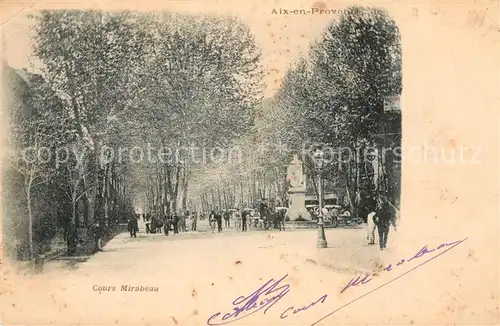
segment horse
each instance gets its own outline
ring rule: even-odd
[[[271,219],[274,228],[280,231],[285,230],[285,211],[281,210],[281,211],[271,213],[272,217]]]

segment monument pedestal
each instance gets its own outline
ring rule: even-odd
[[[305,189],[291,189],[288,191],[289,197],[289,208],[288,212],[289,216],[292,221],[296,219],[300,216],[305,219],[309,219],[311,218],[309,213],[305,207],[306,193]]]
[[[305,219],[309,219],[311,218],[309,213],[305,207],[306,193],[306,177],[304,173],[303,164],[301,160],[295,155],[287,170],[287,178],[289,181],[289,188],[288,192],[289,198],[289,207],[288,214],[291,220],[294,220],[301,216]]]

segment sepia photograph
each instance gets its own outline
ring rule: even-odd
[[[481,128],[491,127],[498,134],[498,110],[490,111],[498,100],[498,47],[499,23],[487,18],[498,9],[485,3],[486,11],[466,9],[466,5],[306,2],[169,1],[136,3],[29,5],[3,4],[2,33],[2,248],[2,325],[318,325],[411,324],[498,324],[499,316],[498,136],[481,135]],[[466,107],[483,86],[484,93],[474,109]],[[460,43],[459,31],[466,31],[460,50],[454,50]],[[483,85],[470,86],[478,75]],[[471,46],[476,37],[484,48]],[[465,21],[462,27],[450,22]]]

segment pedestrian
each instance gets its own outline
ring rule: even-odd
[[[158,217],[158,218],[155,219],[155,221],[156,233],[161,234],[161,233],[163,226],[163,219]]]
[[[228,228],[230,227],[230,214],[229,210],[225,210],[224,215],[225,227]]]
[[[366,205],[366,209],[365,213],[368,213],[366,221],[367,225],[367,236],[368,244],[375,244],[375,231],[377,227],[373,220],[374,215],[375,217],[377,207],[377,203],[374,199]]]
[[[264,218],[259,214],[261,213],[256,212],[255,215],[255,219],[256,217],[257,224],[256,228],[262,230],[264,229]]]
[[[234,214],[234,217],[236,230],[240,230],[241,224],[241,216],[238,208]]]
[[[248,211],[246,210],[245,209],[242,213],[242,231],[247,231],[247,219]]]
[[[151,221],[150,214],[148,213],[145,218],[146,233],[148,233],[146,234],[152,233],[151,226]]]
[[[282,229],[284,232],[285,228],[285,224],[287,211],[283,209],[278,212],[278,224],[280,232]]]
[[[222,232],[222,213],[220,212],[219,211],[216,215],[216,220],[218,229],[218,233]]]
[[[93,240],[94,246],[94,250],[95,252],[104,250],[103,249],[102,240],[102,238],[104,234],[104,222],[97,220],[95,223],[90,226],[90,230]]]
[[[172,225],[172,221],[170,216],[168,213],[165,218],[164,225],[164,232],[167,237],[168,235]]]
[[[336,226],[338,222],[339,212],[338,206],[334,206],[331,213],[332,219],[332,225]]]
[[[184,222],[185,226],[184,226],[187,233],[188,226],[188,223],[192,222],[191,221],[191,215],[189,211],[186,211]]]
[[[324,206],[321,210],[321,213],[324,219],[328,220],[330,217],[330,212],[327,207]]]
[[[136,217],[135,216],[131,216],[128,223],[128,229],[130,233],[130,237],[137,238],[137,232],[139,231],[138,226],[138,222]]]
[[[215,211],[212,210],[209,216],[209,221],[212,232],[213,233],[214,233],[216,220],[216,216]]]
[[[182,232],[187,232],[187,225],[186,221],[187,219],[187,215],[183,214],[181,219],[182,227]]]
[[[373,221],[377,227],[378,231],[379,237],[380,250],[382,251],[386,249],[387,241],[388,240],[389,226],[392,224],[395,230],[397,230],[395,222],[395,216],[391,208],[387,202],[383,202],[380,207],[375,213],[373,217]]]
[[[174,234],[178,234],[179,232],[179,217],[177,213],[174,213],[173,220]]]
[[[367,216],[367,236],[368,244],[375,244],[375,231],[377,227],[378,226],[374,223],[373,219],[376,214],[376,212],[372,210]]]
[[[197,231],[197,213],[195,212],[193,212],[191,219],[192,219],[191,228],[192,231]]]

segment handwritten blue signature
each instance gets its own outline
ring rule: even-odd
[[[455,246],[466,240],[467,239],[456,241],[449,243],[444,243],[438,246],[434,249],[429,249],[427,245],[423,246],[415,255],[408,259],[403,258],[397,263],[395,265],[397,267],[404,264],[405,262],[409,262],[415,259],[421,258],[423,256],[427,254],[441,249],[446,247]],[[362,278],[359,276],[350,280],[346,286],[339,292],[342,293],[351,287],[363,285],[371,281],[374,277],[379,275],[378,271],[371,274],[367,274]],[[393,270],[393,265],[389,264],[381,271],[389,272]]]
[[[305,311],[319,303],[324,303],[327,297],[327,294],[325,294],[315,301],[306,306],[304,306],[300,308],[294,308],[293,306],[286,309],[280,316],[281,319],[284,319],[288,317],[288,314],[291,310],[292,314],[296,314],[300,312]]]
[[[384,283],[369,291],[339,307],[327,314],[311,324],[310,326],[314,326],[318,324],[324,320],[329,317],[353,303],[361,299],[378,290],[391,283],[416,270],[421,267],[425,264],[430,262],[467,240],[467,238],[448,243],[441,244],[434,249],[429,250],[427,246],[422,247],[414,256],[407,260],[401,259],[395,266],[399,266],[406,262],[419,258],[427,254],[443,248],[448,247],[448,248],[433,256],[424,261],[405,272]],[[341,293],[351,286],[355,286],[368,283],[372,279],[365,276],[366,277],[360,280],[356,278],[355,281],[351,280],[348,284],[341,292]],[[392,266],[390,263],[383,271],[392,271]]]
[[[207,324],[213,326],[231,323],[250,316],[259,311],[263,310],[264,314],[287,294],[290,292],[290,284],[282,283],[288,276],[288,274],[277,280],[271,279],[266,282],[260,287],[249,295],[245,296],[240,296],[233,301],[233,311],[225,313],[219,312],[215,313],[207,320]],[[415,255],[408,259],[401,259],[395,266],[399,266],[405,263],[422,257],[427,254],[446,248],[440,252],[407,271],[386,282],[372,290],[352,300],[324,316],[310,325],[314,326],[335,313],[340,310],[411,272],[433,260],[467,240],[465,237],[464,239],[452,242],[442,244],[433,249],[429,249],[427,245],[423,246]],[[327,294],[325,294],[310,304],[297,308],[292,306],[286,309],[279,317],[284,320],[292,314],[296,314],[307,310],[318,304],[323,304],[327,298]],[[368,274],[362,278],[359,276],[350,280],[346,286],[341,291],[341,293],[345,292],[348,288],[365,284],[371,281],[373,277],[379,275],[376,271],[374,274]],[[388,272],[393,271],[393,265],[389,264],[382,270]]]
[[[290,284],[281,284],[288,276],[288,274],[277,280],[271,279],[266,282],[258,289],[247,296],[240,296],[233,301],[233,311],[223,314],[222,312],[218,312],[211,316],[207,321],[207,325],[221,325],[231,323],[251,315],[263,309],[264,314],[290,291]],[[280,316],[281,320],[288,317],[290,313],[295,314],[306,310],[320,303],[324,303],[327,297],[326,294],[310,304],[300,308],[290,307],[285,310]],[[216,320],[220,317],[219,321]]]

